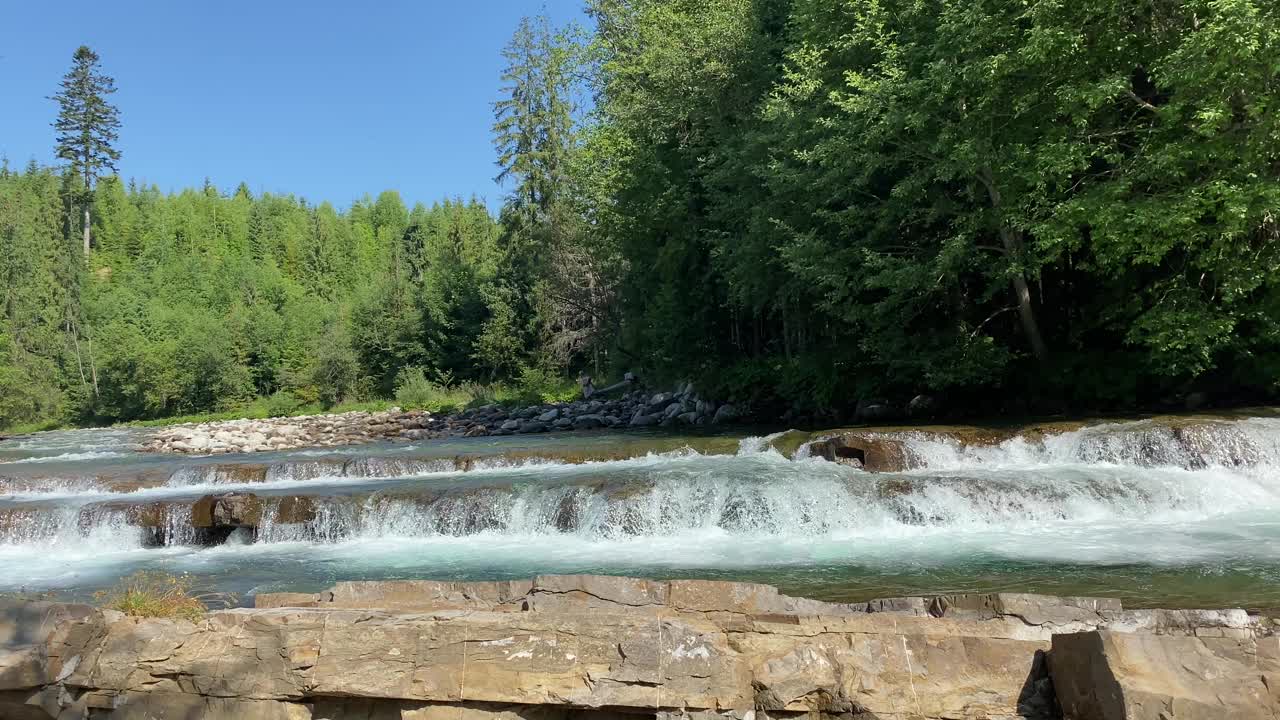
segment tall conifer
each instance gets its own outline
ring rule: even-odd
[[[115,171],[121,153],[114,147],[120,125],[117,108],[106,99],[116,91],[114,80],[100,71],[98,55],[87,46],[80,46],[74,54],[72,68],[62,79],[60,92],[51,98],[59,103],[59,115],[53,126],[57,130],[56,157],[68,162],[70,171],[83,181],[83,191],[78,199],[83,213],[83,249],[87,257],[91,247],[91,202],[94,183],[103,170]]]

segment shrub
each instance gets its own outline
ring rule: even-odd
[[[398,372],[395,389],[395,401],[403,408],[425,408],[439,397],[440,389],[437,385],[428,379],[424,370],[419,367],[407,367]]]
[[[355,391],[360,380],[360,367],[359,360],[343,328],[335,326],[317,343],[309,374],[309,384],[315,387],[318,399],[325,408],[330,408],[349,396]]]
[[[396,403],[403,408],[424,409],[434,412],[449,412],[477,404],[477,399],[491,394],[482,386],[472,383],[453,385],[449,384],[450,374],[444,373],[444,382],[435,382],[427,378],[425,370],[419,367],[409,367],[400,371],[397,377],[395,392]]]
[[[280,390],[266,398],[264,402],[264,409],[267,417],[285,417],[294,413],[302,404],[299,399],[292,392]]]
[[[459,391],[469,398],[466,407],[471,408],[478,407],[496,402],[497,394],[497,390],[494,385],[489,385],[473,382],[464,382],[458,387]]]
[[[193,621],[199,620],[206,612],[206,599],[220,600],[223,605],[229,605],[233,602],[229,596],[198,596],[191,592],[190,578],[157,571],[141,571],[124,578],[112,589],[100,592],[95,596],[104,606],[134,617],[178,618]]]
[[[499,396],[499,400],[507,404],[532,405],[547,403],[567,402],[576,399],[581,390],[572,380],[560,376],[553,372],[538,367],[526,367],[521,373],[514,388],[507,390]]]

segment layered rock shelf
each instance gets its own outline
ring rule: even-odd
[[[637,390],[615,399],[594,399],[511,409],[494,404],[450,414],[437,414],[416,410],[403,411],[397,408],[379,412],[357,412],[251,420],[247,419],[171,425],[155,432],[142,446],[145,451],[202,455],[279,451],[309,447],[332,447],[388,440],[408,441],[451,437],[501,436],[555,431],[716,424],[738,419],[738,412],[732,404],[720,404],[699,398],[690,384],[675,392],[648,393]]]
[[[259,595],[254,608],[213,612],[200,621],[131,618],[114,611],[46,602],[11,602],[0,607],[0,718],[15,719],[337,720],[341,718],[420,720],[741,720],[838,717],[850,720],[1070,719],[1079,720],[1255,720],[1280,718],[1280,642],[1272,619],[1237,610],[1125,610],[1115,600],[1014,594],[950,595],[836,604],[789,597],[770,586],[693,580],[658,581],[596,576],[547,576],[528,581],[462,583],[424,581],[340,583],[326,592]]]

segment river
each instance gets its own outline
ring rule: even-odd
[[[675,435],[595,432],[468,439],[200,458],[140,453],[144,429],[78,430],[46,433],[0,442],[0,592],[44,593],[83,599],[139,568],[189,574],[199,590],[235,593],[246,603],[258,592],[318,590],[345,579],[502,579],[549,573],[593,573],[659,577],[701,577],[768,582],[790,594],[833,600],[960,592],[1010,591],[1119,597],[1130,607],[1280,607],[1280,417],[1253,417],[1214,421],[1195,450],[1173,440],[1166,427],[1149,421],[1100,424],[1045,437],[1016,437],[991,446],[969,447],[942,439],[905,436],[918,468],[878,474],[808,456],[803,446],[789,458],[773,446],[771,437]],[[190,505],[205,494],[249,491],[263,501],[261,518],[210,546],[191,529]],[[285,517],[300,497],[309,509],[303,519]],[[139,507],[160,518],[144,528]]]

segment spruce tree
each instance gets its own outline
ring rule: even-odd
[[[120,152],[113,145],[118,138],[119,121],[118,109],[106,99],[116,91],[114,80],[100,71],[98,55],[87,46],[80,46],[74,54],[72,68],[62,79],[60,92],[51,98],[59,103],[59,115],[53,126],[57,132],[55,152],[58,158],[68,162],[70,171],[83,181],[83,191],[78,200],[83,213],[83,249],[87,257],[91,246],[91,205],[94,182],[103,170],[115,171]]]

